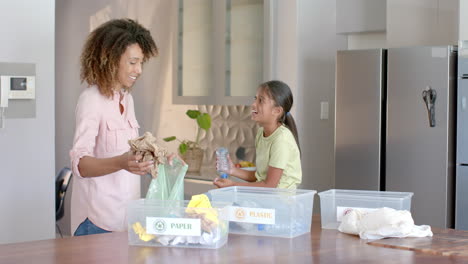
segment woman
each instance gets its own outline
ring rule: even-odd
[[[139,162],[142,157],[130,154],[128,140],[137,137],[139,126],[135,116],[133,98],[129,92],[134,83],[141,76],[143,64],[150,58],[157,55],[158,49],[149,31],[136,22],[130,19],[117,19],[104,23],[89,34],[81,56],[81,82],[85,81],[90,86],[81,93],[76,108],[76,127],[73,147],[70,152],[71,162],[74,178],[71,206],[72,230],[78,225],[74,235],[85,235],[115,231],[122,231],[127,229],[126,216],[126,208],[128,201],[140,198],[140,175],[148,174],[153,161]]]

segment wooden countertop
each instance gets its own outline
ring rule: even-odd
[[[119,232],[104,234],[11,244],[0,245],[0,263],[124,263],[268,263],[377,263],[381,264],[390,263],[468,263],[468,257],[440,256],[405,250],[373,246],[355,236],[344,234],[334,230],[321,229],[319,215],[314,215],[313,220],[312,232],[292,239],[235,235],[231,234],[227,244],[218,250],[206,249],[195,249],[160,247],[146,247],[128,246],[127,232]]]

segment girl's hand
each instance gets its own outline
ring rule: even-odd
[[[142,162],[142,155],[138,154],[134,155],[130,153],[132,152],[128,152],[121,155],[124,160],[123,165],[123,169],[124,169],[134,174],[140,175],[144,175],[149,174],[154,163],[154,161],[150,161]]]
[[[228,179],[219,178],[215,178],[213,182],[213,184],[217,186],[218,188],[222,188],[226,187],[235,186],[235,183],[232,181]]]
[[[229,165],[229,171],[227,171],[221,170],[221,172],[224,172],[230,175],[232,175],[234,171],[235,167],[235,166],[231,159],[229,154],[228,153],[227,157]],[[216,157],[216,170],[219,171],[220,171],[220,167],[219,162],[218,164],[218,160]]]

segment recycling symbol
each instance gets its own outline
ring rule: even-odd
[[[161,233],[165,231],[166,229],[166,224],[164,220],[158,220],[154,223],[154,227],[156,231]]]

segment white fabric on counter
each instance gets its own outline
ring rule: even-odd
[[[366,212],[356,209],[350,210],[343,218],[338,230],[345,233],[359,235],[361,239],[379,239],[389,237],[396,237],[400,238],[405,237],[420,237],[433,236],[430,226],[427,225],[415,226],[410,212],[406,210],[397,210],[390,208],[384,207],[374,211]]]

